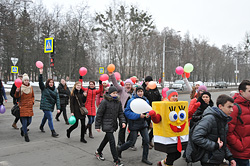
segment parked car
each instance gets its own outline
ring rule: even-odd
[[[182,80],[176,80],[170,87],[170,88],[179,90],[183,90],[182,91],[187,89],[185,82]],[[190,84],[189,82],[190,86],[192,86],[191,82]]]
[[[218,82],[215,84],[215,88],[227,88],[228,86],[229,85],[225,82]]]

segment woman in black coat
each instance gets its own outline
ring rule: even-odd
[[[84,143],[88,143],[87,142],[84,137],[85,133],[85,115],[82,115],[80,111],[80,106],[78,105],[84,106],[85,101],[86,103],[86,97],[84,96],[88,95],[86,93],[84,94],[83,90],[81,88],[81,82],[77,81],[74,86],[71,92],[70,99],[70,105],[71,115],[74,116],[75,116],[76,120],[75,124],[73,125],[68,129],[67,130],[67,137],[70,138],[70,135],[72,131],[78,127],[78,123],[79,119],[81,122],[81,136],[80,141]],[[79,103],[78,102],[79,100]]]
[[[70,97],[70,92],[69,88],[68,88],[65,80],[63,79],[61,79],[61,82],[58,87],[58,91],[60,99],[60,105],[61,107],[60,112],[57,113],[55,118],[57,121],[61,121],[59,119],[60,114],[63,112],[63,116],[66,124],[69,125],[69,124],[66,111],[66,106],[68,105],[69,95]]]

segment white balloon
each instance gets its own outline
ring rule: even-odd
[[[144,100],[140,98],[138,98],[134,99],[130,104],[130,107],[133,112],[139,114],[148,112],[152,110],[152,107]]]

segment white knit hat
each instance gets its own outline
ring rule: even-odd
[[[25,80],[29,80],[29,76],[25,73],[24,72],[22,80],[24,81]]]

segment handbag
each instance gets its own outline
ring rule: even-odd
[[[11,111],[12,115],[16,117],[20,117],[20,111],[19,106],[20,105],[16,104],[11,108]]]
[[[81,105],[77,96],[76,94],[76,98],[79,106],[80,111],[82,115],[87,115],[88,113],[88,111],[85,106],[81,106]]]

